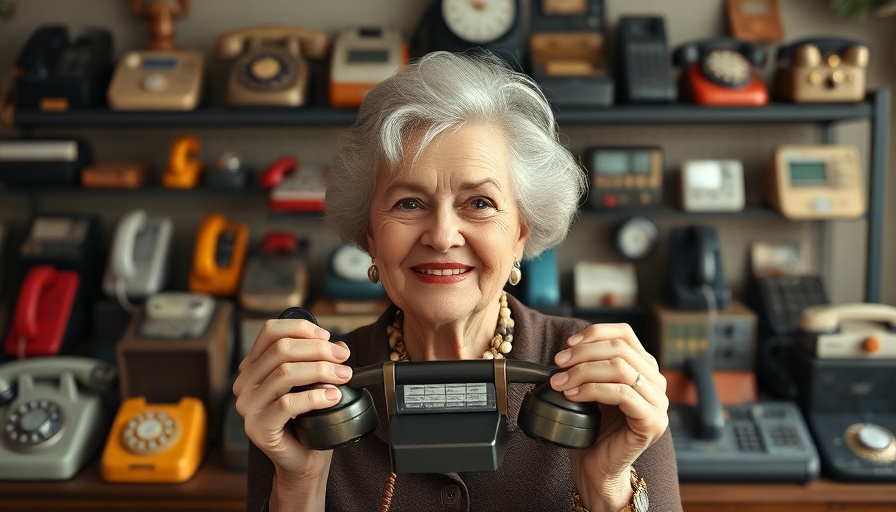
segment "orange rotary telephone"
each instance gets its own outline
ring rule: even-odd
[[[219,59],[236,59],[232,65],[226,88],[226,104],[236,106],[300,106],[307,103],[310,68],[306,58],[323,59],[328,51],[328,38],[324,33],[311,29],[287,26],[269,25],[238,29],[219,35],[216,44],[216,52]]]
[[[700,105],[721,106],[761,106],[768,103],[768,91],[757,71],[766,62],[766,51],[760,46],[742,42],[728,38],[711,38],[680,45],[673,53],[673,62],[682,68],[679,88],[684,100]]]
[[[24,279],[20,288],[14,315],[5,341],[5,353],[9,356],[21,358],[32,356],[47,356],[59,354],[62,348],[74,341],[66,339],[67,329],[72,308],[77,294],[80,279],[77,272],[58,270],[49,265],[36,265],[29,270]]]
[[[132,397],[124,401],[120,407],[108,436],[101,460],[101,475],[103,480],[109,482],[182,482],[188,480],[195,474],[205,455],[207,418],[203,404],[198,398],[186,396],[176,404],[147,404],[144,397]]]
[[[204,219],[198,231],[193,263],[189,278],[189,289],[194,292],[202,292],[220,296],[232,296],[238,291],[247,247],[249,229],[245,222],[229,222],[222,214],[211,214]]]
[[[163,185],[169,188],[195,188],[199,181],[204,164],[197,156],[201,146],[200,141],[195,136],[186,135],[178,138],[172,144],[169,155],[169,161],[162,177]]]
[[[866,92],[866,74],[870,56],[869,47],[859,42],[837,38],[802,39],[779,48],[775,78],[775,93],[781,99],[796,102],[858,102],[864,99]]]

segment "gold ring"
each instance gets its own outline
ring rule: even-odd
[[[642,373],[638,372],[636,377],[634,381],[631,386],[634,388],[638,387],[640,383],[641,375],[641,374]]]

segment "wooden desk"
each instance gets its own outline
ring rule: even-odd
[[[0,511],[125,511],[243,512],[245,508],[246,484],[245,474],[229,472],[224,468],[220,451],[213,450],[193,479],[181,484],[113,484],[100,481],[99,460],[93,461],[72,480],[59,482],[30,482],[0,481]],[[847,484],[821,480],[804,485],[790,484],[683,484],[681,490],[685,512],[891,512],[896,511],[896,484]]]

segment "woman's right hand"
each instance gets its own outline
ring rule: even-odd
[[[351,367],[341,364],[348,359],[350,352],[344,342],[330,343],[330,332],[306,320],[292,319],[267,320],[248,354],[239,366],[239,374],[233,385],[237,410],[244,420],[244,428],[249,440],[266,454],[275,466],[279,482],[297,484],[304,481],[312,482],[326,477],[333,451],[317,451],[302,445],[286,427],[288,421],[308,411],[330,407],[339,401],[342,393],[334,386],[346,383],[352,375]],[[300,392],[290,392],[295,386],[304,386]]]

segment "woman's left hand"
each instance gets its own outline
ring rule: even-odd
[[[563,370],[556,373],[551,380],[552,387],[564,393],[567,399],[577,402],[598,402],[602,415],[600,431],[596,442],[591,448],[570,451],[576,485],[585,504],[594,512],[604,509],[618,511],[628,504],[631,495],[630,472],[632,463],[650,446],[661,437],[667,428],[669,400],[666,395],[666,381],[660,372],[656,359],[647,352],[628,324],[594,324],[568,339],[567,348],[555,355],[555,363]]]

